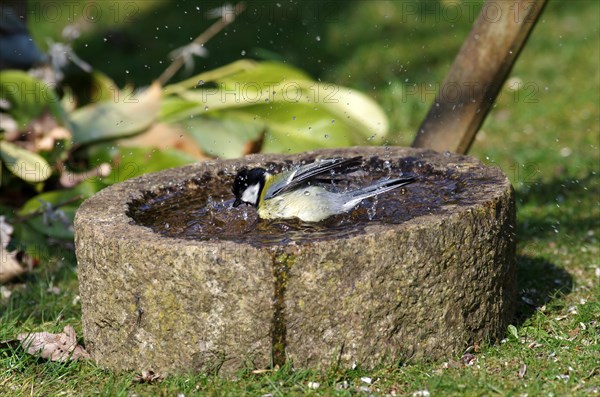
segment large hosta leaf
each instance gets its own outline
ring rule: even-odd
[[[202,117],[197,117],[183,124],[184,127],[205,153],[213,156],[225,158],[233,158],[238,157],[248,152],[247,148],[250,143],[261,139],[261,135],[264,131],[263,123],[250,120],[244,115],[237,115],[230,112],[224,118],[217,115]]]
[[[146,129],[155,121],[159,113],[161,102],[161,87],[157,82],[141,93],[136,95],[130,94],[121,94],[114,100],[91,104],[74,111],[71,115],[71,120],[73,124],[73,143],[81,145],[88,144],[96,141],[112,139],[133,135]]]
[[[262,150],[270,152],[298,152],[317,148],[380,143],[388,131],[388,121],[380,107],[369,97],[357,91],[336,85],[312,81],[306,74],[285,64],[270,62],[257,63],[246,61],[241,61],[165,88],[170,95],[161,111],[161,117],[171,122],[179,122],[186,127],[206,152],[224,157],[236,157],[243,153],[242,149],[249,140],[254,140],[260,131],[265,133]],[[243,128],[242,123],[251,125]]]

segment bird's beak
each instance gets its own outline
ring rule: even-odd
[[[243,203],[239,198],[236,198],[232,206],[235,207],[237,207]]]

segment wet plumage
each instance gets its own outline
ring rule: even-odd
[[[356,169],[361,162],[360,156],[349,159],[337,158],[321,160],[276,174],[271,174],[263,168],[243,169],[238,172],[233,185],[233,192],[236,198],[233,205],[237,206],[243,203],[255,206],[260,217],[264,219],[289,218],[298,218],[306,222],[318,222],[331,216],[347,212],[353,209],[364,199],[375,196],[406,185],[414,181],[413,177],[382,180],[362,188],[340,192],[331,191],[319,185],[311,184],[317,178],[334,171],[341,173],[347,173]]]

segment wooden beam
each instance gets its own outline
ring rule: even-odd
[[[547,0],[486,0],[470,33],[455,59],[446,78],[443,82],[433,104],[418,131],[412,147],[429,148],[439,152],[448,151],[464,154],[468,151],[478,131],[526,41]]]

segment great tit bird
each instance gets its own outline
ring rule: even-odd
[[[237,207],[243,203],[257,207],[259,217],[264,219],[291,218],[298,218],[305,222],[317,222],[332,216],[350,211],[364,199],[375,196],[406,185],[414,181],[415,177],[382,180],[360,189],[338,192],[328,190],[321,186],[314,184],[316,177],[337,169],[346,173],[359,162],[360,157],[350,159],[336,158],[321,160],[276,174],[271,174],[265,168],[242,169],[237,173],[232,189],[235,196],[233,207]]]

